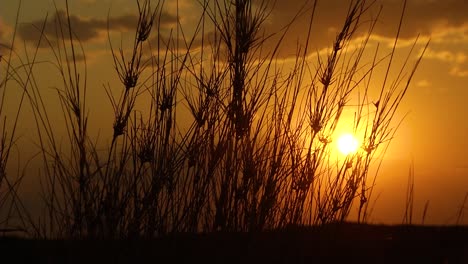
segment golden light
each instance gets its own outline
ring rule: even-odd
[[[351,154],[356,152],[358,150],[359,144],[358,140],[351,134],[347,133],[343,134],[338,138],[337,143],[337,147],[340,152],[345,155]]]

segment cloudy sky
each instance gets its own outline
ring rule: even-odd
[[[380,195],[374,213],[374,222],[400,222],[404,209],[404,198],[409,165],[413,162],[415,167],[416,215],[421,214],[424,203],[429,200],[428,219],[435,223],[452,223],[465,194],[468,190],[468,118],[468,0],[408,0],[396,56],[405,57],[418,35],[419,41],[411,58],[414,61],[423,48],[427,40],[432,39],[400,110],[400,118],[406,116],[384,162],[378,187]],[[98,91],[93,94],[95,103],[105,96],[102,84],[111,83],[117,79],[112,67],[107,35],[109,30],[112,35],[124,39],[132,35],[137,19],[135,2],[127,0],[70,0],[71,23],[76,34],[82,43],[88,63],[89,86]],[[55,19],[64,17],[64,1],[54,0],[21,0],[15,49],[37,46],[39,31],[47,15],[45,32],[52,46],[55,40]],[[311,3],[304,4],[303,0],[275,1],[276,2],[265,24],[265,33],[279,32],[299,11],[303,11],[290,28],[281,48],[280,57],[286,60],[294,57],[296,45],[305,39],[311,7]],[[345,16],[349,2],[344,0],[322,0],[318,3],[312,27],[311,41],[311,52],[323,50],[330,46]],[[381,12],[372,36],[372,41],[380,43],[384,54],[394,41],[404,1],[396,0],[377,0],[366,15],[367,21],[375,19],[381,7]],[[177,9],[176,1],[168,0],[165,4],[160,26],[163,33],[168,34],[179,18],[187,35],[193,34],[193,27],[200,18],[201,9],[198,1],[179,0]],[[19,1],[9,0],[0,2],[0,52],[5,52],[6,47],[10,47]],[[40,52],[46,61],[49,44],[44,42],[40,46]],[[105,118],[105,110],[94,113],[97,118]],[[368,28],[369,23],[363,20],[362,33]],[[464,222],[468,222],[468,214]]]

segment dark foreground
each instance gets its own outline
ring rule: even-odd
[[[281,230],[251,234],[240,233],[181,234],[154,240],[132,240],[116,241],[98,240],[60,241],[28,240],[13,238],[0,238],[0,263],[176,263],[335,263],[468,263],[468,227],[389,226],[375,225],[341,224],[343,225],[330,225],[318,228],[310,227],[294,227]]]

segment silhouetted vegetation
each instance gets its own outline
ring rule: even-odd
[[[24,104],[29,104],[33,110],[42,166],[40,172],[44,213],[40,218],[30,215],[17,196],[20,177],[5,175],[11,149],[15,144],[17,116],[7,116],[2,103],[0,107],[1,126],[0,151],[0,210],[14,210],[21,220],[14,223],[33,237],[50,238],[154,238],[176,233],[222,231],[251,232],[279,229],[292,225],[323,225],[347,220],[351,210],[358,210],[358,223],[367,222],[370,211],[369,207],[377,175],[371,174],[371,166],[379,166],[373,161],[381,159],[398,126],[395,116],[423,53],[410,67],[410,53],[396,72],[395,79],[390,79],[402,20],[395,27],[396,37],[391,53],[381,55],[377,46],[370,60],[365,54],[377,18],[370,21],[361,19],[374,3],[363,0],[350,1],[347,14],[335,39],[325,55],[318,52],[314,57],[307,41],[298,47],[292,68],[285,67],[277,53],[290,24],[274,35],[278,40],[271,50],[265,50],[263,44],[272,37],[262,30],[271,8],[268,1],[198,1],[203,10],[193,36],[186,36],[179,22],[168,37],[161,32],[160,21],[163,14],[164,1],[137,0],[138,16],[132,47],[118,46],[109,34],[110,52],[116,74],[121,82],[121,88],[104,86],[114,113],[111,138],[99,141],[89,135],[89,112],[86,58],[78,37],[74,33],[68,4],[64,16],[56,16],[57,44],[48,39],[43,28],[36,28],[41,33],[35,50],[22,57],[12,49],[2,59],[1,101],[5,100],[7,87],[13,82],[23,88],[22,103],[17,110],[18,115]],[[49,47],[54,66],[62,80],[62,86],[56,89],[65,121],[66,139],[59,136],[47,107],[48,101],[32,68],[42,65],[36,62],[37,49],[45,42]],[[354,107],[353,131],[361,136],[362,145],[358,152],[336,159],[332,157],[332,139],[337,128],[343,121],[343,109]],[[297,15],[311,17],[307,39],[311,37],[316,4],[310,6]],[[372,87],[374,72],[379,65],[387,72],[378,87]],[[8,228],[12,213],[7,213],[2,225]],[[100,141],[109,142],[105,150],[98,147]],[[364,36],[360,35],[362,27],[369,29]],[[14,56],[19,65],[11,65]]]

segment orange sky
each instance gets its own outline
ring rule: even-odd
[[[415,222],[419,221],[424,204],[429,199],[429,206],[426,223],[453,223],[460,205],[468,188],[468,124],[467,120],[468,112],[468,2],[464,0],[409,0],[405,15],[398,52],[402,59],[409,51],[410,45],[419,34],[421,39],[412,58],[414,60],[430,37],[431,43],[410,87],[409,91],[400,109],[398,119],[408,114],[395,138],[385,159],[377,185],[379,196],[372,218],[374,222],[400,223],[404,212],[404,200],[409,166],[413,160],[415,168]],[[89,80],[92,124],[95,133],[110,129],[112,120],[107,123],[103,121],[112,110],[110,104],[103,104],[107,99],[102,84],[117,83],[117,77],[112,67],[107,36],[107,15],[110,11],[110,29],[113,37],[131,37],[136,20],[136,4],[127,0],[70,0],[73,28],[83,44],[87,56]],[[17,44],[15,48],[23,48],[22,41],[30,48],[34,46],[38,36],[37,30],[31,25],[40,25],[47,13],[50,21],[45,33],[53,40],[53,20],[55,8],[52,0],[23,0],[20,12]],[[318,2],[316,18],[313,23],[312,52],[327,48],[335,37],[337,28],[342,24],[347,7],[342,0],[323,0]],[[380,43],[384,53],[390,51],[389,46],[393,43],[402,6],[402,0],[377,0],[368,18],[374,17],[382,4],[383,10],[371,40]],[[10,46],[18,4],[18,0],[0,2],[0,55]],[[285,25],[301,7],[303,0],[277,1],[266,24],[266,32],[275,32]],[[304,15],[292,27],[280,50],[281,59],[293,59],[297,43],[305,40],[307,19]],[[179,0],[179,16],[188,36],[200,15],[197,1]],[[176,22],[175,1],[166,1],[166,11],[162,21],[162,26],[166,33]],[[38,69],[42,80],[53,87],[55,82],[47,74],[49,68]],[[40,50],[43,61],[50,59],[45,45]],[[26,135],[30,126],[23,124],[21,135]],[[63,8],[63,1],[56,0],[59,10]],[[468,224],[468,214],[464,221]],[[31,140],[23,139],[25,143]]]

